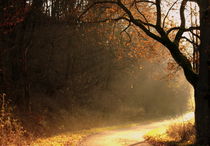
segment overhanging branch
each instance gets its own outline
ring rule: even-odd
[[[135,18],[130,9],[125,6],[122,2],[121,0],[116,0],[118,1],[104,1],[96,2],[89,7],[83,12],[81,16],[83,15],[95,5],[100,4],[105,4],[110,3],[116,5],[121,9],[123,10],[126,15],[124,17],[111,19],[106,19],[103,21],[111,21],[109,20],[118,21],[122,19],[123,19],[135,25],[141,29],[145,34],[164,45],[170,52],[175,61],[183,68],[185,74],[188,81],[193,85],[195,85],[197,81],[197,75],[193,70],[192,65],[190,61],[179,49],[179,44],[180,40],[182,37],[183,33],[187,31],[191,31],[197,29],[199,29],[199,27],[195,27],[185,28],[185,20],[184,11],[186,4],[188,0],[183,0],[181,4],[180,10],[181,24],[179,27],[175,27],[170,29],[166,32],[164,30],[161,26],[161,14],[160,0],[156,0],[155,5],[156,5],[157,13],[157,18],[159,17],[160,19],[156,19],[156,24],[151,24],[142,20]],[[178,31],[175,38],[173,42],[170,40],[169,36],[168,36],[170,32],[175,31],[173,30],[178,30]],[[160,35],[160,36],[152,32],[148,29],[146,28],[149,26],[155,28]],[[139,0],[135,2],[146,2],[146,0],[144,1]]]
[[[182,30],[184,32],[196,30],[200,30],[200,26],[192,27],[194,26],[187,28],[175,27],[171,28],[167,31],[166,32],[167,36],[168,35],[173,31],[178,30]]]
[[[97,5],[104,4],[117,4],[117,2],[115,1],[98,1],[96,2],[95,2],[88,7],[88,8],[84,10],[82,14],[78,17],[79,20],[91,9],[95,6]]]

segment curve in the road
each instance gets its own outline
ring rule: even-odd
[[[166,121],[164,121],[154,122],[140,125],[131,127],[129,128],[120,129],[107,131],[101,133],[95,134],[86,138],[82,141],[80,142],[79,146],[152,146],[149,144],[144,142],[144,140],[143,136],[149,131],[153,129],[168,125],[175,120],[164,120]],[[193,117],[194,114],[192,113],[188,113],[183,116],[180,117],[175,121],[179,120],[180,121],[184,121],[188,120]]]

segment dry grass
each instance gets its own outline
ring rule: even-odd
[[[177,122],[172,124],[167,127],[163,127],[156,129],[153,130],[147,133],[144,137],[148,142],[154,145],[162,146],[173,145],[182,145],[184,146],[193,144],[195,140],[195,132],[193,119],[188,121],[184,122]]]
[[[40,138],[36,140],[29,145],[33,146],[74,146],[82,139],[87,135],[84,133],[80,133],[76,134],[72,133],[64,133],[66,134],[61,134],[59,135],[46,138]]]
[[[194,125],[193,123],[189,121],[190,122],[180,123],[176,123],[172,125],[171,124],[166,132],[168,136],[172,137],[175,141],[180,142],[185,142],[189,143],[189,144],[194,142],[195,136],[195,132]]]
[[[6,99],[6,95],[4,94],[0,94],[0,105],[1,103],[0,112],[0,145],[3,146],[21,145],[28,145],[30,142],[30,137],[28,133],[24,129],[21,125],[21,124],[12,114],[12,109],[9,103]]]

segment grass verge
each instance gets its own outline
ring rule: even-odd
[[[145,140],[149,143],[153,145],[162,146],[171,146],[175,145],[182,146],[193,145],[195,141],[195,136],[194,121],[192,120],[187,120],[189,121],[181,122],[175,122],[171,124],[168,126],[161,127],[150,131],[146,134],[144,136]]]

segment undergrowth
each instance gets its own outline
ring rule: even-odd
[[[181,145],[179,146],[193,145],[195,141],[195,132],[194,123],[191,119],[190,121],[182,122],[177,122],[172,124],[167,127],[163,127],[155,129],[147,133],[144,137],[146,141],[153,145],[160,146],[172,146]]]
[[[30,142],[30,136],[25,129],[21,126],[21,122],[16,118],[14,116],[12,113],[13,113],[13,109],[9,102],[6,98],[6,94],[2,93],[4,94],[0,94],[0,132],[0,145],[3,146],[19,145],[23,146],[24,145],[28,145]]]

